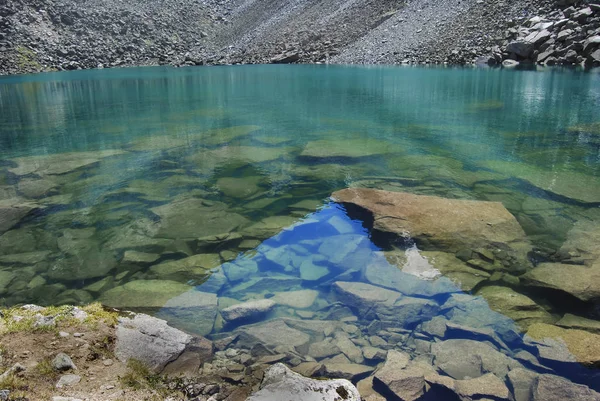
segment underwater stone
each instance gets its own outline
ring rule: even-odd
[[[301,154],[302,157],[327,159],[330,158],[355,158],[378,155],[396,152],[398,151],[390,146],[388,142],[375,140],[370,139],[345,139],[341,141],[327,140],[320,140],[308,142]]]
[[[547,312],[530,298],[507,287],[493,286],[486,286],[478,291],[477,295],[482,296],[488,303],[490,308],[516,321],[519,325],[525,329],[532,324],[538,322],[552,323],[555,319]]]
[[[229,281],[233,283],[237,282],[241,280],[246,279],[250,277],[254,274],[258,272],[258,266],[257,262],[251,259],[247,258],[239,258],[231,262],[222,264],[222,268],[223,272]]]
[[[600,335],[600,321],[596,320],[589,319],[571,314],[567,313],[556,323],[554,323],[558,326],[565,328],[577,329],[589,331]]]
[[[455,379],[460,380],[467,378],[477,378],[488,372],[494,373],[497,377],[505,377],[508,372],[513,369],[522,367],[520,363],[501,353],[487,343],[472,340],[460,339],[448,340],[432,344],[431,352],[435,359],[436,367],[448,375]]]
[[[432,196],[415,195],[409,193],[393,192],[361,188],[349,188],[331,194],[335,201],[349,206],[351,217],[357,217],[368,220],[374,220],[373,230],[414,239],[421,250],[442,250],[452,253],[465,249],[476,249],[480,248],[491,249],[503,248],[517,259],[515,268],[520,269],[529,265],[527,254],[531,249],[531,245],[527,239],[523,230],[515,218],[501,203],[480,201],[449,199]]]
[[[312,290],[301,290],[297,291],[276,292],[272,300],[278,304],[288,306],[297,309],[303,309],[308,308],[313,305],[318,295],[318,291]]]
[[[600,299],[600,258],[590,266],[554,263],[542,263],[519,278],[527,286],[551,289],[563,291],[585,302],[593,302]]]
[[[149,271],[163,279],[169,279],[177,281],[186,281],[192,279],[197,280],[201,280],[205,278],[210,274],[210,270],[220,265],[221,261],[218,254],[200,254],[177,260],[167,261],[151,267]]]
[[[565,344],[571,354],[575,357],[578,362],[588,366],[597,366],[600,362],[600,335],[577,329],[566,329],[552,325],[543,323],[535,323],[530,326],[527,332],[527,336],[543,343],[547,339],[556,340]],[[540,357],[546,356],[550,356],[552,353],[551,349],[547,349],[547,352],[540,354]],[[560,355],[560,352],[553,352],[556,356]],[[547,342],[547,344],[552,344],[552,342]]]
[[[261,343],[268,347],[273,348],[280,346],[296,347],[296,349],[308,346],[310,339],[309,335],[299,330],[290,327],[283,320],[272,320],[267,322],[249,326],[245,326],[237,330],[238,333],[247,337],[243,342],[247,344],[254,344]]]
[[[22,176],[32,174],[36,174],[40,176],[49,175],[59,175],[68,173],[81,168],[95,164],[104,158],[127,153],[121,150],[100,150],[102,151],[79,152],[63,153],[48,155],[23,157],[12,159],[18,166],[14,168],[10,168],[7,170],[18,176]]]
[[[100,302],[109,307],[122,308],[159,308],[164,306],[168,300],[192,289],[193,287],[173,281],[161,280],[136,280],[114,288],[107,291],[99,298]]]
[[[263,180],[261,176],[247,177],[240,178],[228,177],[218,178],[216,185],[221,192],[226,196],[241,199],[246,199],[259,192],[262,189],[257,185]]]
[[[576,384],[564,378],[553,375],[539,375],[534,383],[533,397],[532,401],[554,401],[575,400],[600,401],[600,393],[594,391],[584,385]]]
[[[245,319],[256,318],[265,314],[272,310],[277,303],[270,299],[263,299],[261,300],[256,300],[233,305],[221,310],[221,314],[224,319],[229,322],[233,322]]]
[[[507,175],[522,179],[539,188],[562,196],[584,202],[596,203],[600,201],[600,181],[597,177],[576,172],[547,169],[545,170],[530,164],[500,161],[487,161],[479,163],[484,167],[491,169]]]
[[[461,399],[462,400],[474,400],[483,398],[487,398],[499,401],[511,401],[512,398],[508,389],[502,380],[492,373],[488,373],[480,377],[471,379],[461,380],[456,380],[455,385],[455,390]]]
[[[218,202],[209,202],[198,199],[187,199],[176,201],[150,209],[150,210],[161,218],[158,230],[155,236],[161,238],[181,239],[182,238],[197,238],[227,232],[234,231],[241,226],[247,225],[248,221],[246,218],[236,213],[229,211],[226,204]]]
[[[121,261],[122,263],[143,264],[149,264],[154,262],[160,258],[160,254],[147,253],[131,250],[125,252],[122,260]]]
[[[19,192],[24,196],[28,198],[39,198],[48,196],[55,192],[57,188],[57,184],[52,181],[45,179],[23,179],[18,183],[17,188]]]
[[[25,217],[31,213],[41,208],[40,206],[34,203],[26,202],[19,198],[9,198],[11,199],[0,200],[0,235],[1,235],[9,230],[17,224]]]

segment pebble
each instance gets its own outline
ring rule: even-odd
[[[72,335],[75,337],[82,337],[85,335],[82,333],[77,332]]]
[[[113,360],[111,359],[105,359],[107,360],[103,360],[103,362],[102,362],[104,366],[109,366],[113,365]]]
[[[71,335],[68,332],[60,331],[59,334],[60,337],[68,337]]]

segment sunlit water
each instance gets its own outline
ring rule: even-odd
[[[396,334],[396,341],[415,351],[410,333],[424,322],[441,315],[458,324],[494,330],[510,355],[524,349],[520,333],[537,320],[553,324],[567,313],[597,320],[595,305],[559,291],[528,287],[513,276],[486,272],[417,278],[413,272],[423,266],[436,276],[430,249],[423,251],[412,240],[372,241],[368,222],[350,219],[342,206],[330,202],[331,192],[348,187],[367,187],[450,198],[500,201],[517,218],[533,247],[530,257],[534,264],[553,260],[579,221],[593,227],[600,218],[600,75],[591,73],[445,69],[252,66],[182,69],[155,68],[58,73],[0,79],[0,207],[27,209],[0,216],[0,293],[4,304],[77,304],[100,300],[107,305],[155,313],[186,330],[218,339],[265,320],[300,328],[299,321],[329,320],[347,325],[333,327],[356,338],[355,328],[365,339],[383,329]],[[381,318],[341,302],[336,287],[338,282],[359,282],[395,290],[429,306],[375,328],[370,323]],[[478,294],[488,286],[507,287],[537,302],[533,316],[494,312]],[[216,312],[242,301],[270,298],[278,305],[266,314],[228,323]],[[311,329],[311,343],[328,337]],[[295,351],[308,353],[304,345]]]

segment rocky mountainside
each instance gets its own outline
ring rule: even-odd
[[[175,0],[142,2],[106,0],[6,0],[0,8],[0,73],[7,74],[52,70],[161,64],[184,65],[253,63],[358,63],[362,64],[427,63],[466,64],[478,61],[498,64],[506,60],[537,62],[548,64],[599,64],[600,0],[407,0],[376,1],[372,0]]]

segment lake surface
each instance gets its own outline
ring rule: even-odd
[[[242,333],[229,347],[248,351],[261,342],[293,365],[307,360],[363,366],[355,381],[367,375],[384,359],[372,349],[401,348],[417,358],[433,354],[436,367],[451,375],[437,346],[456,339],[485,341],[517,363],[537,372],[552,372],[598,388],[596,372],[564,358],[544,356],[542,337],[563,337],[574,359],[588,366],[600,366],[599,336],[600,328],[600,132],[600,74],[555,70],[543,72],[477,69],[305,66],[249,66],[187,69],[152,68],[53,73],[0,79],[0,294],[3,304],[80,304],[99,300],[109,306],[143,311],[163,317],[177,327],[215,339]],[[461,259],[460,255],[406,234],[400,238],[374,238],[371,223],[330,199],[333,192],[350,186],[455,199],[501,202],[523,228],[529,259],[519,271],[484,265],[489,256],[482,252]],[[244,301],[270,299],[268,310],[225,320],[221,311]],[[436,334],[431,322],[448,322],[446,334]]]

